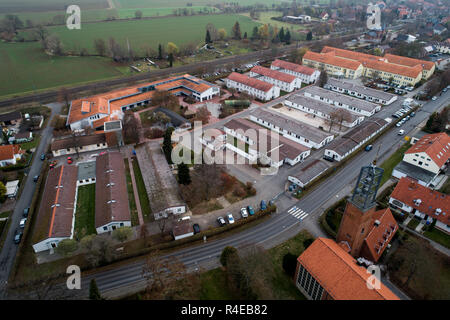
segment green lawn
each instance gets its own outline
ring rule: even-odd
[[[91,57],[53,57],[44,53],[38,42],[24,43],[6,43],[0,42],[0,81],[2,84],[0,87],[0,96],[51,88],[60,86],[71,85],[92,81],[115,77],[125,74],[124,68],[119,65],[112,63],[109,58]]]
[[[0,12],[4,13],[21,12],[42,12],[59,10],[60,11],[65,11],[66,5],[71,4],[71,1],[53,0],[38,0],[40,1],[32,0],[2,0],[0,3]],[[108,8],[107,0],[78,0],[73,2],[73,4],[79,5],[82,10],[99,9]]]
[[[294,280],[289,277],[282,268],[282,263],[284,255],[288,253],[294,254],[295,256],[299,256],[305,249],[303,243],[304,240],[312,238],[314,237],[306,231],[302,231],[292,238],[269,250],[270,255],[274,266],[275,272],[272,282],[272,287],[275,298],[281,300],[292,300],[290,299],[302,300],[306,299],[297,288],[294,283]]]
[[[128,196],[130,209],[132,226],[134,226],[139,225],[139,221],[134,194],[132,183],[132,181],[129,169],[128,159],[124,159],[125,168],[127,185]]]
[[[20,147],[24,150],[29,150],[37,147],[39,143],[40,139],[40,135],[38,134],[33,134],[33,140],[31,141],[20,144]]]
[[[415,228],[419,225],[420,221],[418,219],[414,218],[413,217],[409,223],[408,222],[408,227],[413,230],[415,230]]]
[[[79,239],[87,235],[96,234],[95,221],[95,188],[96,184],[90,184],[82,186],[78,187],[75,221],[75,237]]]
[[[384,184],[387,180],[389,180],[392,174],[392,172],[395,166],[400,163],[406,150],[411,146],[409,142],[407,142],[401,146],[393,155],[381,164],[381,168],[385,169],[384,170],[384,171],[380,186]]]
[[[147,192],[145,186],[144,182],[139,166],[138,162],[136,158],[133,158],[132,164],[135,178],[138,191],[139,195],[140,203],[143,216],[145,222],[147,222],[151,220],[151,210]]]
[[[430,231],[425,231],[424,234],[425,236],[434,241],[450,249],[450,236],[447,234],[435,228],[434,228]]]
[[[70,30],[65,26],[57,26],[48,28],[50,32],[59,35],[66,50],[74,50],[77,48],[86,48],[89,52],[94,53],[94,40],[99,38],[107,40],[112,37],[124,46],[129,43],[131,48],[138,53],[143,53],[145,47],[150,47],[156,50],[159,44],[167,45],[168,42],[173,42],[179,46],[191,42],[200,43],[204,41],[205,33],[205,26],[209,23],[213,23],[217,29],[225,28],[230,35],[231,30],[236,21],[239,21],[242,34],[246,31],[250,33],[254,26],[259,25],[248,17],[236,14],[225,14],[221,15],[194,16],[182,17],[170,17],[158,19],[144,20],[121,21],[103,22],[84,24],[80,30]],[[22,32],[22,35],[26,38],[30,38],[30,31]]]
[[[226,274],[221,268],[216,268],[218,269],[213,269],[204,273],[200,275],[201,281],[201,288],[200,293],[199,300],[232,300],[236,299],[232,293],[228,288]]]

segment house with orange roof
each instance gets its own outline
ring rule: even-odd
[[[390,206],[395,210],[408,214],[412,214],[420,219],[423,224],[430,224],[435,220],[435,227],[450,235],[450,196],[431,189],[420,184],[415,180],[408,177],[400,179],[390,197],[389,202]]]
[[[225,80],[227,88],[231,88],[235,89],[239,92],[244,92],[250,95],[263,101],[267,101],[276,98],[280,96],[280,88],[270,83],[254,78],[236,72],[232,72]]]
[[[33,242],[33,248],[36,253],[52,249],[57,247],[60,241],[73,238],[76,197],[77,166],[69,165],[62,165],[49,171],[45,185],[39,209],[37,213],[37,219],[32,240]]]
[[[0,146],[0,167],[2,167],[10,165],[14,165],[18,162],[17,161],[21,159],[22,155],[24,152],[20,147],[20,145],[4,145]]]
[[[434,187],[437,183],[436,181],[438,176],[448,165],[450,157],[450,136],[444,132],[441,133],[427,134],[415,142],[405,153],[402,162],[395,167],[392,175],[398,179],[408,176],[417,180],[420,185]]]
[[[313,67],[325,70],[328,74],[340,77],[354,79],[360,76],[379,78],[385,81],[391,81],[395,84],[409,86],[414,86],[422,79],[426,80],[435,72],[435,66],[434,62],[410,58],[387,54],[383,57],[347,50],[325,46],[320,53],[308,51],[303,58],[303,64]]]
[[[304,83],[310,84],[316,82],[320,75],[320,71],[316,69],[301,65],[278,59],[273,61],[270,68],[273,70],[275,70],[295,76],[300,81]]]
[[[301,81],[297,78],[295,76],[291,75],[271,69],[263,67],[258,65],[254,67],[250,70],[250,77],[252,77],[269,83],[274,85],[278,87],[282,90],[286,92],[291,92],[296,89],[301,88]]]
[[[295,274],[295,283],[298,289],[310,300],[400,300],[390,289],[380,282],[378,287],[373,281],[372,272],[367,270],[359,261],[355,259],[340,245],[331,239],[321,238],[316,239],[297,259],[297,266]]]
[[[152,82],[112,91],[112,92],[97,95],[72,101],[67,119],[67,125],[73,130],[80,130],[87,127],[91,127],[97,130],[104,130],[106,122],[121,120],[125,111],[137,107],[149,104],[155,91],[158,90],[167,91],[177,96],[189,96],[194,98],[199,101],[209,100],[214,96],[219,95],[220,91],[219,87],[203,80],[187,74],[180,76],[176,76]]]

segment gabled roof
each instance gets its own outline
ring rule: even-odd
[[[287,83],[292,83],[297,78],[293,76],[285,73],[274,70],[260,66],[254,66],[250,71],[258,74]]]
[[[416,209],[425,214],[440,221],[446,225],[450,225],[450,196],[431,189],[420,184],[415,180],[408,177],[404,177],[399,181],[391,195],[391,197],[411,207]]]
[[[423,69],[430,70],[433,68],[435,62],[423,60],[400,56],[387,53],[387,54],[384,55],[384,58],[388,60],[390,63],[413,67],[418,65],[422,67]]]
[[[243,84],[261,91],[267,92],[272,89],[273,85],[263,81],[253,78],[249,77],[245,75],[234,72],[232,72],[227,78],[227,79]]]
[[[399,298],[382,283],[380,289],[369,289],[367,286],[367,279],[371,276],[364,267],[358,266],[356,260],[349,254],[338,244],[334,240],[323,238],[317,238],[298,258],[298,262],[300,262],[314,278],[334,300],[399,300]]]
[[[282,60],[277,59],[271,63],[272,66],[284,69],[293,71],[299,73],[309,75],[309,76],[313,74],[313,73],[317,70],[306,66],[297,64]]]
[[[49,171],[43,193],[37,218],[37,223],[33,237],[34,243],[50,238],[69,238],[72,234],[72,226],[74,210],[77,175],[77,166],[63,165]]]
[[[73,148],[77,146],[78,147],[82,147],[90,145],[98,144],[102,144],[106,142],[106,138],[104,133],[95,134],[80,136],[72,137],[61,139],[54,140],[51,144],[51,151],[55,151],[63,149]]]
[[[15,155],[15,154],[19,154],[21,151],[20,145],[1,145],[0,148],[0,161],[14,159]]]
[[[373,260],[376,262],[381,256],[394,236],[398,229],[398,226],[395,219],[392,214],[391,210],[388,208],[374,212],[373,220],[373,227],[365,239],[365,244],[371,255]]]
[[[303,59],[311,60],[314,61],[327,64],[344,68],[348,69],[357,70],[361,65],[361,63],[357,61],[345,59],[331,55],[322,54],[310,51],[307,51],[303,57]]]
[[[404,154],[409,154],[425,152],[436,164],[440,169],[450,157],[450,137],[444,132],[440,133],[430,134],[424,136],[420,139],[411,147]]]
[[[103,226],[111,222],[118,221],[116,222],[131,221],[129,206],[127,187],[125,176],[124,160],[120,152],[108,152],[97,157],[96,162],[96,189],[95,224],[96,228]]]

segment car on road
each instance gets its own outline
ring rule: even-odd
[[[36,182],[38,181],[39,177],[39,175],[37,175],[33,177],[33,181]]]
[[[365,148],[365,151],[369,151],[372,150],[373,146],[374,145],[369,144],[371,145],[367,145]]]
[[[23,216],[26,217],[28,216],[30,208],[28,207],[29,208],[25,208],[23,212]]]
[[[248,216],[248,212],[246,208],[245,207],[240,209],[240,213],[242,218],[247,218]]]
[[[42,161],[45,160],[46,156],[45,154],[41,154],[40,158]]]
[[[434,101],[438,99],[436,98],[438,97],[434,96],[432,97],[432,101]]]
[[[193,227],[194,234],[196,234],[200,232],[200,226],[198,224],[194,224]]]
[[[253,206],[248,206],[247,209],[249,213],[249,215],[254,215],[255,212],[253,208],[251,207]]]
[[[226,223],[223,217],[222,218],[221,216],[217,218],[217,220],[219,224],[221,227],[225,225],[226,225]]]
[[[74,163],[73,162],[73,161],[72,157],[68,157],[67,159],[67,163],[70,164]]]
[[[443,89],[442,92],[446,92],[448,90],[447,87]]]
[[[402,129],[400,131],[399,129],[398,135],[403,135],[405,131]]]
[[[23,229],[24,229],[27,219],[28,218],[24,218],[20,220],[19,227]]]
[[[233,224],[235,222],[234,218],[231,213],[228,213],[227,215],[227,219],[229,224]]]
[[[14,242],[17,244],[19,244],[22,238],[23,232],[24,231],[20,230],[18,231],[17,231],[14,237]]]

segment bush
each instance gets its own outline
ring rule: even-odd
[[[63,256],[67,256],[78,249],[78,243],[73,239],[65,239],[61,241],[60,241],[56,249],[56,251],[57,253],[62,255]]]
[[[246,196],[247,193],[246,192],[241,186],[236,186],[233,192],[233,196],[234,195],[238,197],[242,197]]]
[[[112,232],[112,237],[117,240],[121,242],[123,242],[127,240],[132,234],[132,230],[131,227],[122,227],[117,229]]]
[[[226,267],[229,257],[235,254],[237,254],[237,249],[231,246],[226,246],[223,250],[220,257],[220,262],[222,265],[222,266]]]
[[[297,256],[294,255],[290,253],[288,253],[283,256],[282,266],[284,271],[292,278],[294,277],[296,268],[297,266]]]

